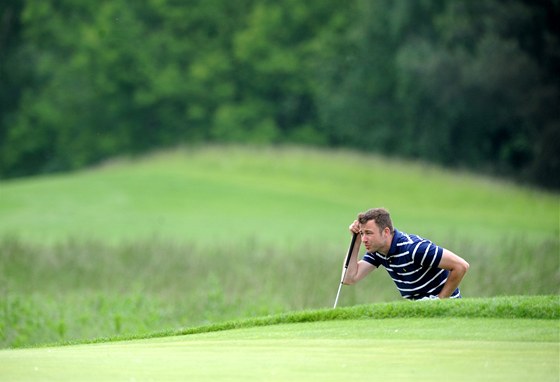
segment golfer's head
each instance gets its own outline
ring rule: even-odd
[[[374,221],[380,232],[384,230],[385,228],[389,228],[390,234],[394,234],[394,229],[389,212],[389,211],[384,208],[373,208],[358,214],[358,221],[361,225],[365,225],[368,221]]]

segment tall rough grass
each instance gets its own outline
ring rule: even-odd
[[[4,236],[0,241],[0,347],[18,347],[51,342],[80,340],[119,335],[139,335],[152,332],[305,309],[317,309],[331,306],[336,293],[345,249],[308,245],[293,249],[261,246],[251,242],[208,246],[178,244],[153,238],[127,244],[109,245],[98,242],[68,241],[54,245],[31,244],[14,237]],[[560,265],[558,239],[534,244],[519,239],[506,241],[492,246],[463,242],[454,243],[453,248],[470,262],[471,268],[462,285],[463,295],[471,297],[512,295],[560,294]],[[343,288],[339,306],[398,300],[399,296],[385,271],[381,268],[357,286]]]

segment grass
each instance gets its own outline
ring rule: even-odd
[[[83,172],[0,182],[0,347],[22,347],[53,342],[86,340],[106,336],[146,335],[153,332],[300,310],[317,309],[332,306],[340,276],[340,268],[350,239],[346,228],[358,212],[372,206],[384,206],[390,209],[398,229],[423,235],[465,257],[472,266],[461,287],[464,296],[479,297],[506,295],[560,295],[559,195],[463,173],[452,172],[418,163],[397,162],[345,151],[325,151],[294,148],[208,147],[182,149],[135,159],[122,159]],[[339,306],[399,300],[398,294],[383,269],[356,286],[343,289]]]
[[[69,238],[84,240],[97,239],[105,243],[135,240],[139,237],[161,237],[167,240],[213,244],[217,241],[227,244],[249,241],[285,247],[304,243],[341,245],[346,243],[345,229],[358,212],[373,206],[385,206],[392,211],[396,226],[438,240],[476,240],[484,243],[519,236],[533,240],[558,236],[558,195],[462,173],[451,172],[422,164],[383,160],[377,157],[345,152],[290,148],[211,147],[171,151],[131,161],[121,160],[83,172],[0,183],[0,233],[15,234],[40,243],[65,241]]]
[[[465,318],[470,319],[511,319],[560,320],[560,296],[515,296],[488,298],[413,302],[402,300],[398,302],[369,304],[333,309],[325,309],[298,311],[246,319],[241,319],[199,326],[160,332],[155,332],[145,335],[136,335],[105,337],[89,340],[67,342],[62,344],[76,344],[93,343],[189,335],[218,332],[227,330],[309,322],[374,319],[417,318],[426,319],[430,318],[447,319]],[[515,334],[510,334],[510,338],[515,338]]]
[[[229,328],[215,326],[169,336],[130,340],[112,338],[112,342],[0,351],[0,375],[12,381],[29,380],[157,380],[238,381],[266,380],[275,381],[300,380],[334,381],[342,379],[398,381],[402,380],[429,381],[449,380],[449,374],[456,381],[523,381],[527,380],[556,381],[558,377],[560,348],[559,296],[465,299],[458,301],[402,302],[293,313],[232,322]]]
[[[294,254],[282,252],[274,248],[253,248],[242,246],[232,249],[223,257],[219,249],[201,249],[194,246],[170,245],[165,242],[149,241],[115,247],[96,243],[67,243],[52,247],[36,246],[13,240],[0,241],[2,292],[0,302],[0,337],[3,347],[18,347],[49,342],[89,339],[102,336],[145,334],[153,331],[220,322],[243,317],[254,317],[290,311],[332,307],[340,277],[341,258],[334,249],[326,255],[321,248],[307,248]],[[497,250],[483,249],[470,259],[471,269],[462,286],[464,296],[492,296],[506,294],[558,294],[558,258],[551,256],[542,258],[539,266],[532,266],[535,260],[527,259],[527,244],[520,243]],[[339,306],[350,306],[368,302],[401,300],[385,270],[379,270],[361,284],[342,288]]]

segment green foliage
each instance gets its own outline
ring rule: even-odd
[[[123,153],[136,153],[177,144],[214,141],[264,144],[284,142],[352,147],[504,175],[558,189],[558,146],[560,85],[557,77],[559,41],[554,22],[559,8],[557,2],[503,1],[364,1],[295,1],[215,0],[178,3],[168,0],[131,3],[123,0],[84,2],[49,0],[41,1],[6,1],[1,4],[0,69],[0,178],[80,168]]]
[[[538,148],[540,139],[558,117],[551,117],[548,111],[552,93],[558,99],[557,81],[552,79],[552,72],[540,66],[535,49],[547,40],[552,50],[560,49],[557,37],[538,35],[528,36],[519,31],[533,30],[543,15],[543,9],[520,2],[477,2],[465,1],[443,2],[378,1],[361,3],[361,13],[337,45],[340,55],[333,58],[322,74],[326,86],[318,96],[323,123],[330,125],[331,138],[338,144],[350,142],[356,146],[413,158],[424,158],[447,165],[491,170],[503,174],[517,172],[517,176],[539,178],[539,183],[555,187],[556,180],[541,181],[543,173],[551,175],[559,160],[547,150]]]

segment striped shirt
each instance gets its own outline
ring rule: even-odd
[[[383,265],[395,283],[403,298],[415,300],[430,296],[437,295],[442,289],[449,275],[449,271],[438,267],[443,254],[443,249],[430,241],[415,235],[410,235],[395,229],[389,253],[385,256],[377,252],[364,254],[363,260],[377,267]],[[458,287],[452,294],[451,298],[461,297]]]

